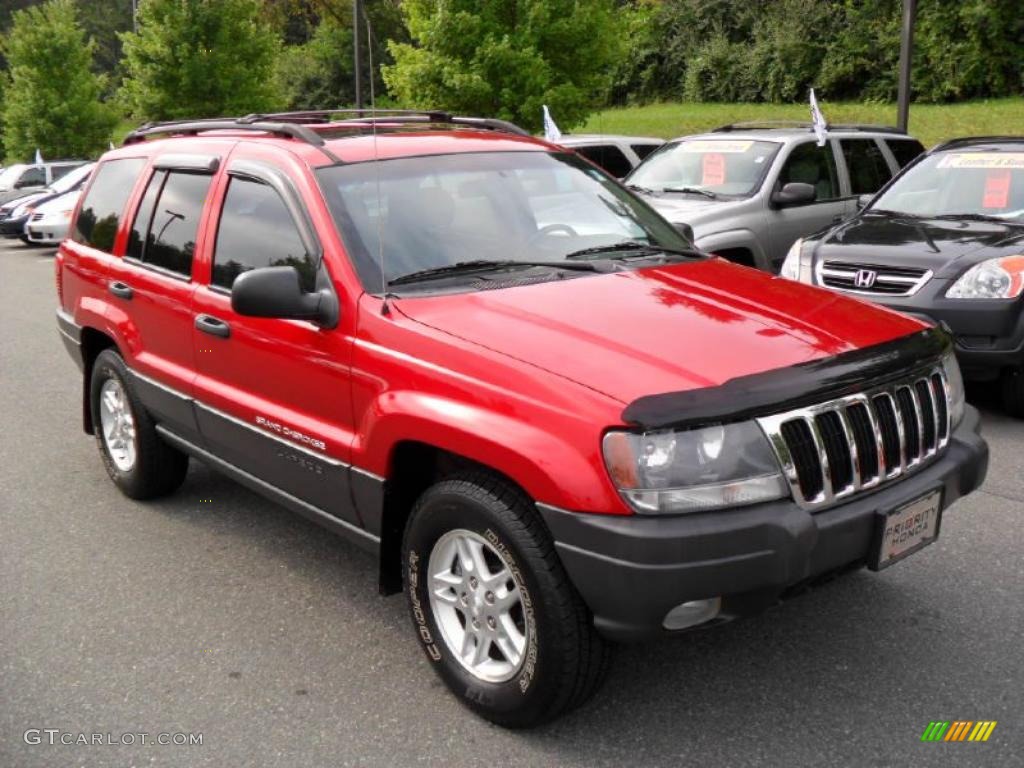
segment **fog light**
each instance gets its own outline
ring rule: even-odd
[[[666,615],[663,621],[664,628],[670,630],[679,630],[705,623],[718,615],[721,609],[721,597],[685,602],[675,607]]]

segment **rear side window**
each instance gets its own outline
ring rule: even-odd
[[[317,260],[307,253],[295,223],[285,204],[276,191],[266,184],[245,178],[233,177],[229,184],[219,223],[211,284],[229,289],[238,275],[253,269],[276,266],[293,266],[298,270],[303,291],[312,292],[315,288]]]
[[[873,139],[843,139],[840,143],[850,179],[851,194],[856,195],[873,193],[879,190],[892,176],[887,162],[880,148]]]
[[[831,146],[827,144],[822,148],[812,141],[795,146],[781,170],[778,183],[780,187],[790,183],[805,183],[815,187],[817,202],[839,198],[840,194],[835,158]]]
[[[212,178],[210,175],[173,171],[156,171],[151,177],[138,209],[130,237],[127,255],[145,264],[188,277],[190,276],[199,222]]]
[[[71,165],[60,165],[58,166],[51,166],[51,173],[52,179],[54,182],[67,174],[79,166]]]
[[[575,148],[577,152],[602,168],[616,178],[622,178],[632,170],[632,165],[626,156],[616,145],[596,145]]]
[[[655,144],[634,144],[630,146],[640,160],[644,159],[661,145]]]
[[[147,162],[141,158],[111,160],[100,164],[95,173],[95,177],[83,201],[71,235],[74,241],[108,252],[112,251],[120,220],[128,198],[139,174]]]
[[[925,151],[924,147],[918,140],[904,140],[889,139],[885,141],[893,154],[900,168],[904,167]]]

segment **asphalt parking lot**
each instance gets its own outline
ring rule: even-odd
[[[186,485],[172,498],[144,505],[124,498],[109,481],[91,440],[80,429],[80,379],[54,328],[53,252],[0,243],[0,622],[0,766],[497,766],[612,766],[747,765],[836,766],[1021,765],[1024,737],[1024,425],[998,413],[984,390],[971,393],[982,407],[993,458],[985,487],[947,512],[938,543],[881,574],[857,572],[754,619],[649,645],[620,650],[606,686],[588,706],[551,726],[531,732],[505,732],[463,711],[435,679],[412,634],[403,599],[377,597],[372,559],[346,543],[193,462]],[[28,728],[74,733],[202,733],[201,746],[25,744]],[[985,744],[919,742],[931,720],[995,720],[999,723]]]

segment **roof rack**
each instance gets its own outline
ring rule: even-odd
[[[933,147],[931,151],[943,150],[949,148],[977,143],[1018,142],[1024,142],[1024,136],[997,135],[991,136],[960,137],[948,140]]]
[[[813,130],[813,123],[805,121],[778,120],[776,121],[753,121],[728,124],[714,128],[711,132],[715,133],[724,132],[724,133],[741,130],[764,129],[804,128],[809,131]],[[830,130],[860,131],[898,134],[902,135],[906,133],[897,127],[880,125],[862,124],[838,124],[828,123],[826,127]]]
[[[410,125],[415,124],[464,126],[525,136],[530,135],[527,131],[510,122],[498,119],[458,116],[441,111],[344,109],[334,109],[260,114],[252,114],[242,117],[226,117],[145,123],[128,134],[123,141],[123,145],[138,143],[150,136],[161,135],[196,135],[201,132],[223,130],[261,132],[302,141],[317,148],[334,162],[342,161],[325,147],[325,139],[308,125],[328,125],[336,127],[369,128],[385,125]],[[331,120],[334,116],[345,115],[345,120]]]

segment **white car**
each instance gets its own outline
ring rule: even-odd
[[[29,242],[36,244],[57,244],[66,237],[72,215],[83,191],[79,189],[56,197],[36,207],[25,227],[25,236]]]

